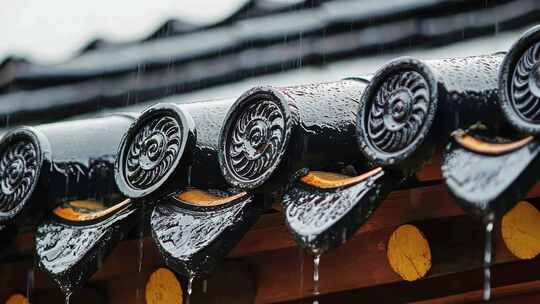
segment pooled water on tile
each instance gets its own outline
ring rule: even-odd
[[[234,226],[242,217],[243,209],[248,201],[226,208],[204,213],[190,210],[185,210],[178,212],[177,206],[165,205],[160,205],[155,208],[151,217],[151,223],[153,231],[162,249],[172,254],[171,259],[178,259],[184,261],[184,266],[189,271],[197,271],[198,267],[203,267],[208,259],[201,259],[189,260],[185,258],[197,254],[201,249],[206,247],[218,236],[229,227]]]
[[[489,214],[484,220],[485,228],[485,238],[484,261],[484,276],[483,297],[484,301],[490,301],[491,297],[491,269],[490,269],[492,262],[492,234],[494,223],[494,218],[493,214]]]
[[[359,210],[360,216],[365,217],[369,216],[374,209],[378,204],[376,199],[380,192],[373,191],[377,185],[376,182],[382,175],[378,175],[369,178],[362,182],[338,192],[318,191],[308,191],[301,187],[294,187],[286,193],[283,199],[285,206],[285,216],[288,224],[303,242],[304,246],[316,251],[324,250],[331,242],[326,241],[320,242],[320,235],[327,233],[333,233],[332,239],[337,243],[345,243],[354,230],[350,227],[343,227],[343,225],[339,225],[339,220],[348,215],[353,209]]]
[[[42,226],[38,228],[37,235],[36,249],[41,258],[41,263],[45,266],[52,275],[54,281],[58,284],[61,289],[70,289],[70,286],[77,284],[79,282],[69,282],[62,274],[67,273],[77,260],[81,253],[87,250],[95,237],[101,235],[100,227],[93,227],[92,229],[78,230],[67,226],[51,224]],[[102,259],[98,258],[98,263]]]
[[[117,213],[115,217],[107,220],[99,225],[81,226],[71,226],[53,221],[49,221],[39,225],[36,231],[36,255],[41,269],[45,270],[66,296],[84,283],[92,274],[94,270],[102,267],[103,261],[107,252],[106,244],[110,244],[112,240],[117,238],[122,239],[123,235],[121,232],[113,233],[113,229],[121,222],[127,219],[135,211],[131,210],[126,210]]]

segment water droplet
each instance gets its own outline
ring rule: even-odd
[[[205,278],[205,280],[203,280],[203,284],[202,289],[203,293],[207,293],[207,288],[208,288],[207,284],[208,286],[208,282]]]

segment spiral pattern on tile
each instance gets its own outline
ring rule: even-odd
[[[6,146],[4,150],[0,152],[0,212],[8,212],[17,206],[28,194],[35,181],[39,168],[38,151],[34,143],[27,140],[19,140],[13,144]]]
[[[540,42],[529,47],[520,58],[517,62],[512,76],[511,85],[509,94],[513,108],[514,108],[521,118],[528,122],[535,123],[540,123]]]
[[[140,189],[145,189],[152,186],[162,178],[172,167],[176,159],[180,156],[182,139],[181,126],[175,118],[168,115],[156,117],[148,121],[141,127],[133,138],[126,156],[125,161],[126,178],[132,187]]]
[[[424,77],[419,73],[415,71],[402,71],[391,76],[382,83],[373,101],[370,106],[367,124],[368,132],[370,139],[375,147],[381,151],[391,153],[399,151],[411,144],[418,135],[427,117],[430,104],[430,95],[428,83]]]
[[[226,140],[226,162],[229,169],[237,179],[247,182],[256,180],[272,167],[277,160],[280,153],[285,142],[285,115],[279,105],[270,100],[260,100],[244,107],[237,117],[231,128]]]

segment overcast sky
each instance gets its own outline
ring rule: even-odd
[[[0,12],[0,62],[8,55],[18,55],[42,62],[54,62],[64,59],[72,54],[94,38],[105,38],[115,40],[131,40],[141,38],[153,31],[162,23],[169,18],[177,17],[203,23],[218,20],[236,10],[245,0],[92,0],[88,1],[66,0],[3,0]]]

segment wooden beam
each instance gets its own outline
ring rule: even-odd
[[[321,275],[320,290],[323,295],[339,293],[397,283],[402,284],[406,283],[389,267],[386,256],[386,244],[396,226],[362,234],[345,245],[322,256],[321,263]],[[256,267],[257,271],[258,284],[257,303],[268,303],[285,302],[310,297],[313,291],[312,276],[312,259],[297,248],[289,248],[276,251],[260,253],[249,258]],[[432,229],[440,229],[448,231],[456,230],[456,235],[451,239],[436,240],[440,242],[448,242],[447,247],[455,247],[446,255],[433,260],[433,265],[426,278],[408,284],[412,286],[416,283],[423,285],[428,284],[423,282],[435,278],[449,276],[451,282],[457,283],[451,280],[462,280],[460,275],[483,267],[482,253],[483,249],[483,239],[477,240],[470,235],[463,234],[469,226],[459,228],[466,216],[459,216],[449,220],[440,220],[441,227],[436,228],[436,223],[431,224]],[[494,265],[518,261],[506,248],[497,229],[494,238]],[[483,280],[482,276],[477,276],[477,282],[480,286]],[[465,287],[456,288],[455,292],[467,291]],[[328,301],[332,303],[341,303],[341,301]],[[287,269],[287,271],[275,271],[280,269]],[[413,301],[417,299],[409,295]],[[519,271],[514,275],[519,277]],[[540,270],[536,273],[540,276]],[[444,291],[443,287],[440,292]]]
[[[430,299],[444,298],[453,295],[482,290],[483,278],[481,269],[477,269],[463,272],[450,274],[443,276],[435,276],[415,282],[398,282],[378,285],[367,288],[352,289],[342,292],[338,292],[324,295],[318,299],[323,303],[335,303],[346,304],[369,303],[408,303]],[[531,260],[527,262],[513,263],[506,263],[497,265],[492,268],[493,280],[493,287],[505,286],[517,284],[524,282],[538,281],[540,277],[539,271],[537,270],[540,265],[540,260]],[[301,301],[297,300],[279,302],[288,304],[299,303],[306,303],[314,298],[306,298]],[[515,302],[509,301],[509,303],[523,303],[521,302]],[[359,276],[363,272],[359,272]]]
[[[433,157],[422,169],[416,173],[416,178],[420,181],[427,181],[442,180],[441,166],[442,162],[442,155],[440,152],[433,156]]]
[[[521,283],[504,286],[496,287],[492,289],[492,303],[540,303],[540,281],[533,281],[531,282]],[[414,302],[417,304],[448,304],[452,303],[456,304],[465,303],[485,303],[482,298],[483,296],[483,290],[476,290],[474,291],[466,292],[461,294],[453,295],[445,297]],[[533,302],[524,302],[523,299],[536,300]],[[520,300],[516,302],[516,298],[520,298]]]
[[[478,291],[482,286],[481,259],[471,257],[472,252],[478,253],[483,247],[482,239],[459,248],[444,260],[433,260],[433,266],[426,278],[412,283],[405,282],[389,268],[386,258],[386,246],[389,236],[398,226],[406,223],[432,221],[439,225],[452,225],[438,218],[454,218],[457,222],[467,216],[449,195],[444,185],[440,184],[395,191],[383,202],[370,219],[347,244],[323,255],[321,262],[321,291],[326,303],[356,303],[374,296],[384,299],[400,297],[408,301],[425,300]],[[293,302],[310,297],[312,292],[312,259],[298,248],[284,224],[282,212],[275,211],[263,215],[260,219],[233,250],[228,261],[243,261],[249,264],[249,271],[253,271],[255,286],[250,287],[256,303],[266,303]],[[110,304],[123,303],[127,298],[133,303],[142,303],[144,284],[150,272],[164,264],[150,237],[146,236],[143,240],[143,255],[140,273],[138,270],[140,241],[129,238],[119,244],[87,286],[105,292]],[[29,232],[18,236],[11,250],[17,258],[4,260],[0,265],[0,301],[4,300],[6,296],[15,292],[25,293],[28,272],[32,269],[33,236]],[[506,248],[497,230],[494,237],[495,254],[493,275],[495,286],[506,286],[540,279],[540,262],[536,259],[529,261],[518,261]],[[240,294],[244,288],[225,278],[230,270],[223,266],[215,272],[222,289],[208,287],[211,295],[219,290]],[[35,294],[54,294],[58,297],[58,292],[45,274],[35,270]],[[421,180],[438,180],[437,171],[439,166],[436,162],[419,173]],[[528,198],[540,198],[540,185],[537,184],[529,193]]]

